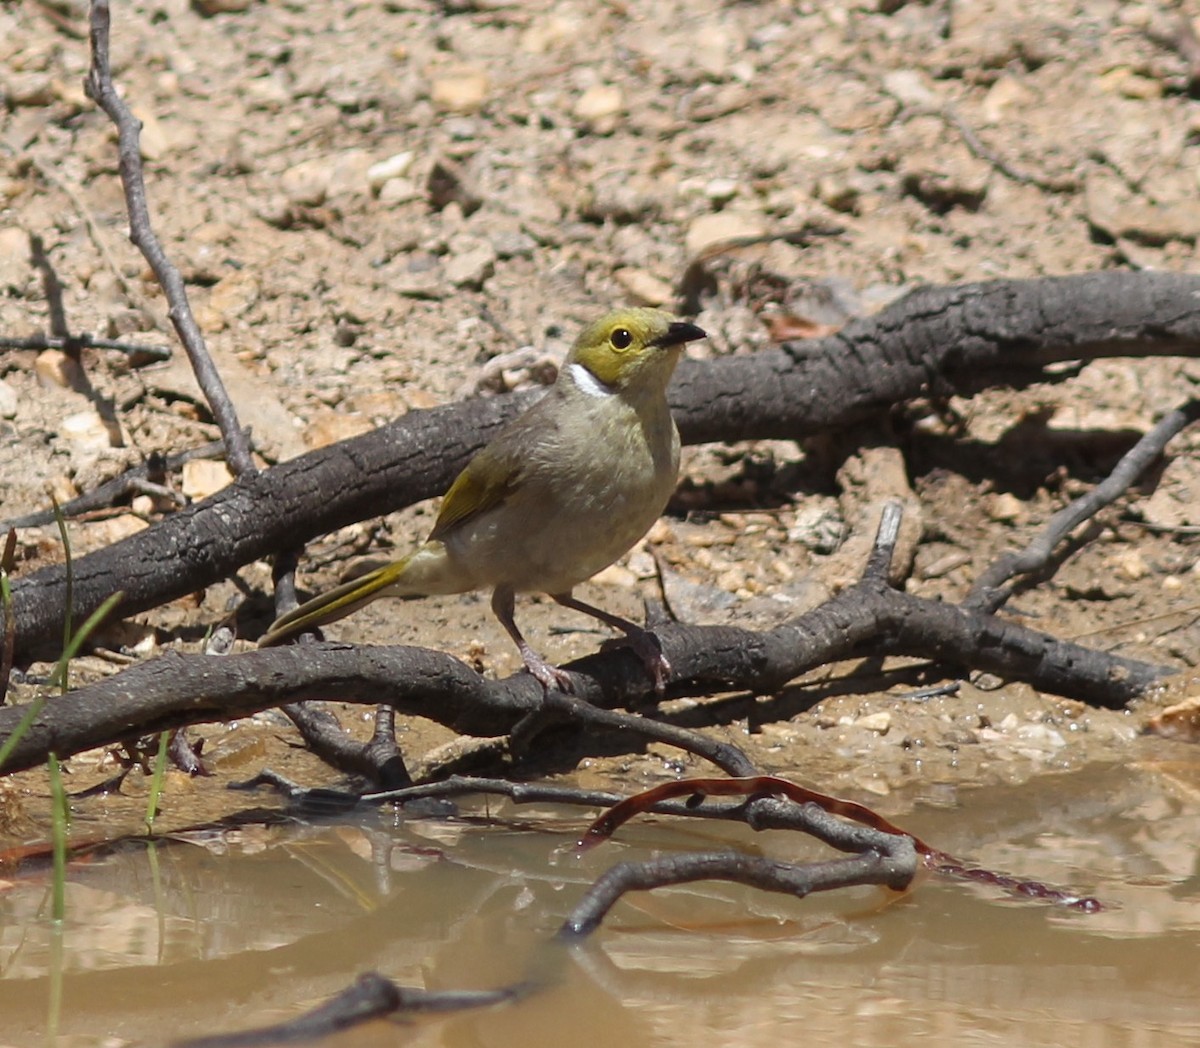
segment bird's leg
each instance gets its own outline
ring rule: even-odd
[[[625,634],[632,649],[641,659],[653,680],[656,694],[661,697],[665,692],[665,686],[671,672],[671,667],[656,637],[640,626],[628,620],[576,599],[569,592],[565,594],[551,594],[552,599],[561,605],[593,617]]]
[[[550,664],[533,650],[524,638],[515,622],[514,615],[515,601],[513,588],[505,585],[498,585],[493,592],[491,603],[492,610],[517,646],[527,669],[546,691],[559,690],[566,694],[574,693],[570,675]]]

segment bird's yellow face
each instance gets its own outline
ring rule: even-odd
[[[685,342],[705,337],[705,332],[696,326],[676,319],[664,311],[650,308],[628,308],[610,313],[583,330],[567,359],[565,366],[579,365],[604,387],[612,391],[665,389]]]

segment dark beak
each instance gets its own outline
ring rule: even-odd
[[[704,330],[693,324],[685,322],[672,322],[669,326],[667,332],[651,341],[651,345],[667,347],[705,338],[708,336]]]

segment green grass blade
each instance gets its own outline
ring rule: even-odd
[[[4,766],[12,752],[29,729],[45,704],[46,700],[45,696],[39,696],[29,704],[27,711],[23,716],[9,737],[0,748],[0,770]]]
[[[15,566],[15,555],[17,536],[15,528],[10,528],[5,539],[3,550],[0,554],[0,614],[3,618],[3,634],[0,650],[0,704],[5,699],[14,659],[15,645],[15,626],[10,578]]]
[[[65,605],[63,650],[70,646],[73,630],[73,599],[74,583],[72,551],[65,519],[55,495],[50,494],[54,515],[59,531],[64,550],[65,560]],[[61,682],[62,691],[64,695],[68,689],[68,683],[65,668]]]
[[[71,639],[67,647],[62,654],[51,678],[52,685],[65,677],[65,667],[77,652],[80,647],[123,597],[123,592],[118,591],[105,600],[102,604],[85,622],[78,632]],[[0,747],[0,769],[2,769],[9,756],[25,735],[47,701],[44,696],[40,696],[30,703],[27,711],[11,734]]]
[[[170,731],[163,731],[160,735],[152,780],[150,786],[149,796],[145,818],[145,822],[148,834],[153,834],[154,828],[154,823],[158,810],[158,804],[161,794],[166,771],[168,746],[170,735]]]
[[[65,897],[67,838],[69,823],[69,805],[62,779],[60,762],[55,754],[51,753],[48,758],[48,767],[51,793],[52,815],[53,889],[52,915],[54,920],[60,924],[65,918]]]

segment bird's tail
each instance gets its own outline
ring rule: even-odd
[[[412,558],[410,557],[384,566],[317,596],[278,618],[258,642],[259,648],[279,644],[301,633],[343,618],[390,591],[396,595],[405,595],[397,584]]]

